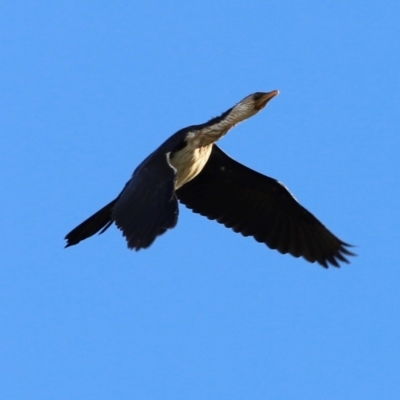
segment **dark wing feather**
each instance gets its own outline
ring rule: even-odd
[[[227,156],[221,149],[214,145],[210,158],[203,170],[198,176],[177,190],[178,199],[189,208],[195,212],[214,220],[246,236],[252,236],[259,242],[264,243],[272,249],[276,249],[283,254],[289,253],[296,257],[303,257],[310,262],[317,262],[326,268],[330,264],[339,267],[339,261],[348,262],[345,256],[354,255],[346,248],[350,246],[337,238],[315,217],[297,202],[287,189],[276,180],[263,175],[246,167]]]
[[[123,190],[114,207],[112,214],[112,218],[127,240],[129,248],[137,250],[149,247],[157,237],[176,225],[178,217],[178,204],[174,188],[176,176],[175,171],[170,165],[167,159],[167,154],[158,152],[151,155],[137,168],[132,177]]]

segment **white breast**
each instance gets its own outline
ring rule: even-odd
[[[201,172],[208,160],[210,156],[212,148],[212,145],[205,146],[197,148],[194,148],[189,145],[177,152],[169,159],[170,164],[176,169],[177,173],[177,181],[175,187],[177,189],[197,176]]]

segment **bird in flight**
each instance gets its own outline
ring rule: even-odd
[[[245,236],[251,236],[257,241],[284,254],[289,253],[295,257],[302,257],[312,263],[316,262],[327,268],[329,264],[338,267],[340,262],[348,263],[347,256],[355,255],[347,249],[351,246],[342,241],[333,234],[312,214],[299,204],[287,188],[278,181],[255,171],[237,162],[221,150],[215,143],[237,124],[257,114],[279,92],[275,90],[270,92],[257,92],[248,96],[227,111],[205,123],[184,128],[174,134],[144,160],[134,171],[131,178],[117,197],[66,235],[67,247],[74,245],[98,232],[103,233],[114,223],[122,232],[130,249],[138,250],[148,248],[157,237],[176,226],[179,212],[178,201],[196,213],[218,222]]]

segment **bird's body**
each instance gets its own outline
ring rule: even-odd
[[[346,249],[348,245],[336,237],[311,214],[299,204],[285,187],[276,180],[260,174],[236,162],[220,150],[214,143],[228,132],[235,125],[259,112],[279,92],[255,93],[247,97],[221,115],[203,124],[190,126],[177,132],[168,139],[139,165],[118,197],[66,235],[67,246],[74,245],[98,232],[102,233],[114,222],[127,239],[128,247],[136,250],[149,247],[157,237],[176,225],[178,217],[178,200],[194,211],[219,222],[246,236],[252,236],[257,240],[282,253],[289,253],[297,257],[302,256],[310,262],[317,262],[326,267],[330,264],[338,266],[338,261],[348,262],[345,256],[353,254]]]

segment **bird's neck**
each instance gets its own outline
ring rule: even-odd
[[[251,116],[246,109],[239,104],[231,109],[223,118],[217,117],[210,121],[198,130],[195,130],[188,135],[188,144],[193,148],[197,148],[209,145],[214,143],[226,134],[231,129],[236,125]]]

